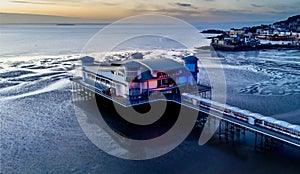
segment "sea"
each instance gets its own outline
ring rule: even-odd
[[[207,145],[199,146],[194,138],[190,137],[174,150],[165,155],[154,159],[142,161],[134,161],[119,159],[109,155],[96,147],[85,135],[77,121],[72,101],[71,88],[69,77],[80,70],[80,57],[87,55],[94,56],[98,62],[108,62],[128,59],[132,53],[141,52],[145,58],[170,58],[180,61],[182,57],[192,55],[196,49],[187,48],[183,43],[191,43],[189,32],[182,36],[182,30],[172,36],[178,38],[181,42],[174,41],[173,37],[163,37],[155,35],[138,35],[121,42],[109,52],[99,52],[105,45],[92,45],[95,38],[104,39],[108,44],[115,43],[115,39],[143,30],[149,30],[147,25],[137,27],[128,34],[131,24],[119,25],[111,32],[104,32],[108,24],[90,25],[57,25],[53,24],[31,25],[0,25],[0,121],[1,127],[0,160],[0,173],[155,173],[159,172],[168,173],[246,173],[297,173],[300,169],[298,163],[300,159],[300,151],[289,147],[270,153],[255,152],[248,143],[240,144],[227,144],[213,138]],[[210,66],[206,67],[199,64],[200,70],[200,83],[210,84],[206,71],[213,71],[221,67],[225,77],[226,90],[223,94],[226,98],[226,104],[286,121],[292,124],[300,124],[300,50],[275,50],[269,50],[230,52],[214,52],[214,58],[220,62],[221,66]],[[240,28],[241,24],[220,25],[204,24],[197,24],[191,27],[197,32],[207,29],[229,29],[232,25]],[[175,26],[160,26],[155,29],[173,32]],[[207,45],[210,40],[205,38],[212,35],[203,35],[199,45]],[[208,58],[199,54],[199,59]]]

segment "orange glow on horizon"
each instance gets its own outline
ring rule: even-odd
[[[298,14],[300,10],[300,4],[299,0],[291,0],[287,3],[283,5],[280,0],[267,0],[255,3],[251,2],[232,0],[205,1],[193,0],[182,3],[173,0],[157,1],[123,0],[112,0],[108,1],[104,0],[61,0],[1,0],[0,13],[34,14],[39,15],[46,15],[68,17],[80,19],[114,20],[140,14],[159,14],[168,15],[189,21],[206,22],[247,21],[265,21],[279,19],[285,19],[292,15]],[[269,6],[271,2],[273,7]]]

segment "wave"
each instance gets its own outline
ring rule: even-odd
[[[32,96],[43,93],[46,93],[51,91],[63,89],[70,85],[70,84],[69,80],[65,79],[62,79],[57,81],[53,83],[52,83],[47,86],[40,89],[25,93],[17,95],[7,97],[0,99],[0,101],[14,100],[17,99]]]

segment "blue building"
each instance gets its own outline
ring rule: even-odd
[[[198,65],[198,58],[194,56],[190,56],[183,58],[183,59],[185,63],[185,67],[191,72],[193,76],[195,81],[198,82],[198,72],[199,74]]]

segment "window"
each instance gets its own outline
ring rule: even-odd
[[[262,120],[258,120],[257,118],[256,122],[259,124],[262,124]]]
[[[100,77],[97,76],[96,79],[97,82],[100,82]]]
[[[160,80],[157,81],[157,85],[158,87],[162,86],[162,81]]]

